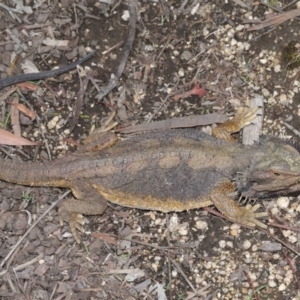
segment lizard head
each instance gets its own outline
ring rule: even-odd
[[[262,142],[249,167],[243,175],[242,180],[237,180],[239,189],[244,197],[265,198],[274,195],[282,195],[295,194],[296,192],[300,192],[300,154],[294,147],[279,139],[275,138],[267,138]]]

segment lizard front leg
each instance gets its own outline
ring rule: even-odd
[[[268,227],[257,219],[262,218],[268,216],[268,213],[264,212],[256,212],[259,207],[258,204],[253,206],[249,205],[242,207],[238,205],[235,201],[228,196],[228,194],[233,193],[235,190],[234,184],[230,181],[226,181],[219,184],[211,191],[210,195],[210,199],[220,212],[221,212],[228,218],[232,221],[237,223],[251,227],[259,226],[263,228]]]
[[[84,227],[83,229],[84,221],[82,215],[101,215],[105,211],[107,207],[107,203],[105,199],[99,193],[88,181],[83,179],[72,182],[71,187],[72,192],[76,199],[68,199],[63,202],[59,208],[60,220],[61,226],[64,221],[68,222],[72,233],[76,242],[80,244],[80,239],[77,230],[84,232]]]
[[[244,107],[244,108],[239,108],[236,114],[231,120],[227,121],[222,124],[219,125],[212,130],[212,135],[217,138],[226,140],[230,142],[234,142],[234,140],[230,134],[235,133],[239,131],[246,126],[250,124],[252,120],[256,117],[257,113],[258,107],[251,109]]]

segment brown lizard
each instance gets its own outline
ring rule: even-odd
[[[285,194],[299,191],[300,159],[299,153],[295,148],[276,138],[266,138],[256,145],[245,146],[212,137],[196,129],[173,129],[162,131],[156,131],[120,140],[113,134],[92,134],[76,152],[50,162],[27,162],[17,163],[0,158],[0,180],[31,186],[49,186],[70,188],[75,198],[65,200],[59,208],[61,219],[69,222],[75,239],[79,244],[80,240],[76,229],[83,230],[82,214],[93,215],[103,214],[107,206],[107,201],[128,207],[166,212],[189,210],[214,205],[230,220],[253,227],[256,225],[266,227],[266,225],[257,219],[267,216],[265,212],[256,212],[259,205],[240,207],[234,199],[238,195],[248,198],[266,198],[270,193]],[[253,119],[255,112],[244,110],[230,121],[224,123],[214,130],[214,135],[223,137],[239,130]]]

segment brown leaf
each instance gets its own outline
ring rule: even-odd
[[[14,106],[20,111],[26,115],[32,120],[35,120],[36,116],[36,115],[35,111],[31,110],[24,105],[20,103],[15,103],[9,102],[11,103],[7,103]]]
[[[26,139],[24,138],[11,133],[5,130],[0,128],[0,144],[7,145],[19,146],[26,145],[31,145],[29,146],[37,145],[37,143]]]
[[[35,91],[40,87],[36,84],[35,84],[27,82],[21,82],[23,83],[19,83],[18,86],[18,87],[25,88],[31,91]]]
[[[95,233],[91,233],[92,236],[96,238],[100,239],[111,244],[115,245],[117,244],[116,240],[109,236],[109,235],[99,232]]]
[[[11,114],[10,118],[13,131],[17,136],[21,136],[21,128],[19,120],[19,110],[13,105],[10,112]],[[16,98],[14,98],[12,103],[10,104],[18,104],[18,99]]]

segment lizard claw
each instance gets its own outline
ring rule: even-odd
[[[63,205],[62,205],[59,210],[60,220],[60,225],[63,226],[65,220],[70,226],[71,232],[75,240],[79,245],[80,241],[80,240],[77,229],[78,230],[84,233],[84,223],[85,225],[84,219],[82,214],[76,213],[72,213],[65,209]]]
[[[69,222],[70,228],[73,236],[75,240],[78,244],[80,244],[80,240],[77,229],[83,233],[84,231],[84,220],[82,214],[74,213],[72,213],[71,216],[71,218]]]
[[[249,226],[252,227],[258,226],[262,228],[267,228],[267,226],[262,222],[257,219],[262,218],[268,216],[268,212],[256,212],[257,210],[260,206],[259,204],[252,206],[249,204],[244,207],[240,207],[239,214],[239,216],[233,221],[235,221],[243,225]]]
[[[237,125],[240,129],[239,130],[248,125],[251,124],[252,120],[256,117],[258,109],[258,107],[253,107],[255,108],[250,109],[246,107],[243,107],[238,109],[236,115],[232,120],[234,120]]]
[[[213,203],[218,209],[221,212],[229,219],[234,222],[251,227],[260,226],[258,227],[266,228],[267,226],[257,219],[268,216],[268,212],[256,212],[260,205],[258,204],[252,206],[249,204],[243,207],[239,206],[235,201],[226,195],[233,191],[234,185],[230,182],[224,182],[218,185],[213,192],[211,196],[211,199]]]
[[[229,142],[233,142],[234,140],[231,136],[231,134],[239,131],[244,127],[250,124],[252,120],[256,117],[258,108],[259,107],[255,107],[251,109],[244,107],[243,108],[239,108],[236,114],[231,120],[227,121],[222,124],[219,125],[212,130],[212,135],[217,138],[229,141]]]

